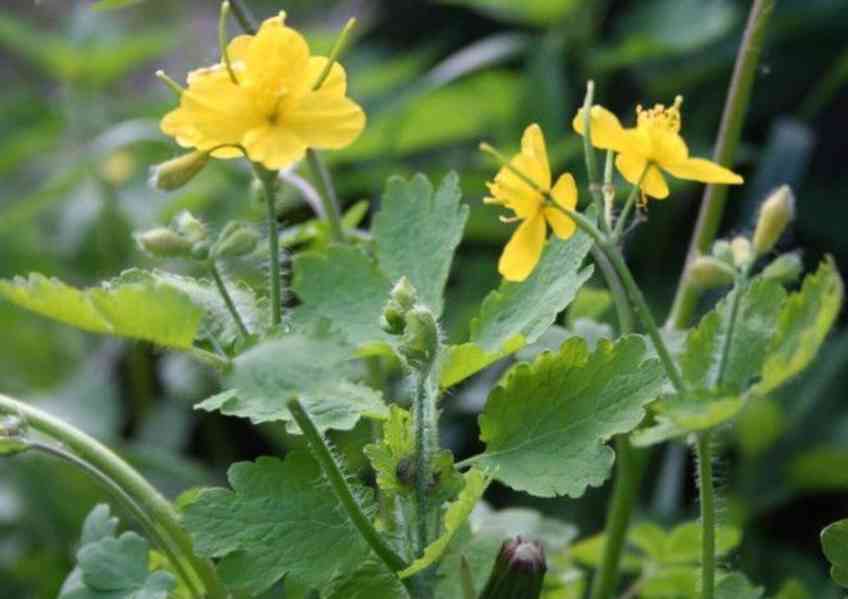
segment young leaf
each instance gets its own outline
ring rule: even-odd
[[[420,173],[410,180],[394,177],[388,180],[380,211],[376,215],[372,229],[375,241],[377,261],[383,271],[393,283],[405,275],[418,292],[420,300],[431,309],[436,317],[441,314],[444,288],[448,277],[454,253],[461,240],[469,208],[462,204],[458,175],[449,173],[435,192],[429,180]]]
[[[848,518],[832,524],[823,530],[821,534],[821,540],[824,552],[828,560],[832,564],[831,573],[832,579],[838,584],[843,587],[848,588]]]
[[[383,425],[383,439],[378,443],[370,444],[365,447],[364,451],[376,473],[378,487],[387,497],[391,497],[412,492],[413,486],[400,480],[398,476],[398,469],[403,459],[412,457],[414,453],[414,438],[410,423],[411,416],[409,412],[393,404],[390,408],[389,416]]]
[[[548,242],[540,262],[532,274],[522,283],[504,282],[499,289],[491,292],[483,302],[479,316],[472,321],[470,339],[467,343],[451,347],[441,377],[441,386],[449,387],[497,360],[518,350],[526,344],[535,342],[554,322],[557,316],[572,300],[579,289],[592,274],[592,267],[580,268],[592,245],[591,238],[579,231],[570,240],[561,240],[555,237]]]
[[[298,333],[291,333],[280,338],[257,345],[236,358],[226,376],[225,385],[230,389],[207,399],[195,407],[209,412],[216,410],[226,415],[248,418],[255,424],[274,421],[285,421],[293,432],[298,430],[286,405],[288,400],[298,398],[311,415],[321,432],[327,429],[351,430],[361,417],[385,419],[389,414],[379,392],[366,385],[355,382],[357,372],[352,360],[354,348],[328,335],[313,337]]]
[[[602,339],[595,352],[590,353],[584,340],[577,338],[568,340],[557,353],[544,353],[531,364],[519,364],[508,373],[503,384],[493,392],[480,418],[481,438],[486,444],[486,452],[479,457],[478,463],[491,471],[496,478],[515,489],[544,497],[564,494],[579,498],[589,485],[598,486],[608,477],[615,453],[603,443],[614,435],[629,432],[638,425],[644,414],[644,406],[656,398],[665,380],[657,360],[651,359],[645,342],[640,336],[630,335],[614,343]]]
[[[219,488],[207,490],[185,508],[184,521],[192,535],[195,549],[200,555],[220,559],[219,570],[226,583],[235,591],[258,595],[283,577],[295,583],[320,589],[326,586],[334,573],[340,576],[356,571],[371,551],[339,504],[331,487],[322,477],[319,467],[306,451],[293,451],[283,460],[261,456],[256,462],[240,462],[230,467],[228,475],[232,490]],[[373,499],[362,489],[361,501],[369,510],[373,509]]]
[[[805,278],[801,291],[791,295],[786,302],[778,320],[762,371],[762,379],[755,389],[756,393],[765,394],[775,389],[804,370],[814,358],[834,323],[841,309],[844,293],[844,285],[832,259],[828,258],[820,266],[816,273]]]
[[[13,281],[0,280],[0,295],[12,302],[37,313],[87,331],[146,340],[162,346],[188,349],[197,335],[203,313],[185,294],[167,283],[151,280],[133,280],[130,270],[128,278],[120,277],[114,281],[101,286],[82,290],[69,286],[56,279],[49,279],[39,274],[31,274],[27,280],[17,276]]]
[[[473,468],[464,475],[465,486],[456,500],[448,505],[444,517],[444,528],[441,536],[428,546],[422,555],[415,560],[409,567],[399,573],[401,578],[407,578],[425,569],[439,560],[443,555],[454,536],[469,517],[475,505],[481,498],[491,480],[481,471]]]

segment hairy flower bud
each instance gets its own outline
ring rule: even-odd
[[[795,218],[795,204],[794,195],[788,186],[784,185],[773,192],[762,205],[753,238],[753,246],[757,255],[762,255],[770,251],[777,242],[790,222]]]
[[[731,245],[735,265],[739,268],[741,268],[750,264],[754,257],[750,240],[742,236],[737,236],[732,240]]]
[[[405,329],[398,350],[414,368],[421,368],[433,362],[439,347],[439,331],[435,318],[430,310],[422,306],[417,306],[407,312],[405,319]]]
[[[192,243],[177,233],[170,229],[163,227],[159,227],[137,234],[135,237],[140,248],[152,256],[160,258],[190,257],[192,250]]]
[[[417,301],[417,291],[408,279],[407,277],[403,276],[398,281],[393,288],[390,295],[391,299],[397,303],[402,309],[407,310],[411,309]]]
[[[194,243],[206,239],[208,234],[206,225],[195,217],[188,210],[184,210],[174,219],[173,226],[177,232],[188,240]]]
[[[209,153],[204,151],[194,151],[152,167],[149,182],[152,187],[164,191],[171,191],[181,188],[197,175],[205,167],[209,160]]]
[[[693,261],[688,270],[688,277],[702,289],[709,289],[726,286],[733,283],[735,276],[735,272],[733,268],[723,261],[713,257],[705,256],[699,256]]]
[[[503,544],[494,565],[488,581],[479,599],[511,599],[520,597],[522,599],[536,599],[540,596],[547,567],[543,546],[538,542],[526,540],[519,536],[514,539]]]
[[[791,283],[796,281],[802,273],[803,267],[801,256],[797,252],[783,254],[779,256],[768,265],[762,272],[763,278],[774,280],[781,283]]]
[[[732,267],[735,266],[735,263],[733,251],[731,243],[724,239],[718,240],[713,244],[711,252],[714,257]]]
[[[402,335],[406,329],[406,315],[413,307],[417,300],[417,292],[405,276],[400,278],[391,291],[389,300],[384,308],[380,323],[383,330],[392,335]]]
[[[221,233],[218,240],[212,250],[216,257],[236,257],[245,255],[254,251],[259,241],[259,235],[254,229],[243,224],[233,221],[226,226]]]

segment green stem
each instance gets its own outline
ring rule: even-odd
[[[609,599],[614,593],[619,576],[619,568],[642,473],[635,452],[626,435],[619,435],[616,439],[616,475],[612,498],[604,532],[605,540],[602,559],[592,584],[591,599]]]
[[[255,173],[263,188],[267,210],[267,217],[269,228],[269,247],[270,263],[269,282],[271,301],[271,323],[275,328],[282,322],[282,309],[281,286],[280,278],[281,274],[280,250],[279,245],[279,229],[277,218],[275,199],[277,184],[277,172],[266,169],[259,164],[253,163]]]
[[[648,171],[651,167],[651,163],[646,163],[638,180],[631,189],[622,212],[619,217],[614,230],[612,238],[616,241],[620,240],[623,233],[626,223],[639,195],[643,181],[646,176]]]
[[[219,370],[226,370],[231,364],[230,360],[198,347],[192,347],[185,349],[186,353],[200,362],[213,367]]]
[[[373,526],[370,520],[363,510],[350,487],[345,476],[327,444],[311,418],[298,399],[292,399],[287,402],[287,407],[300,428],[315,458],[338,499],[351,521],[365,540],[391,571],[397,572],[406,568],[407,564],[385,541]]]
[[[713,482],[711,436],[711,431],[705,431],[698,434],[697,439],[697,450],[702,536],[702,599],[713,599],[715,584],[715,498]]]
[[[332,181],[329,172],[317,152],[310,148],[306,153],[307,161],[314,176],[321,188],[320,196],[325,215],[330,228],[330,232],[333,240],[340,243],[344,243],[344,237],[341,220],[341,216],[338,201]]]
[[[603,215],[603,199],[597,174],[597,158],[591,142],[591,109],[593,105],[594,89],[594,81],[587,81],[587,89],[582,107],[583,111],[583,121],[584,132],[583,137],[584,155],[588,182],[590,193],[596,206],[599,215]]]
[[[107,447],[70,425],[34,407],[4,395],[0,394],[0,413],[22,417],[31,427],[61,443],[80,458],[101,472],[125,492],[148,516],[163,536],[170,538],[178,552],[180,562],[189,570],[194,572],[202,583],[210,599],[226,599],[227,595],[211,562],[200,558],[194,554],[189,536],[179,521],[179,516],[172,505],[139,473]]]
[[[256,33],[255,19],[249,9],[243,4],[242,0],[230,0],[231,9],[234,16],[242,29],[248,34],[252,35]]]
[[[619,277],[606,255],[597,245],[593,245],[591,252],[593,259],[600,269],[609,290],[613,297],[615,307],[619,326],[619,332],[622,334],[632,332],[634,328],[633,315],[629,303],[626,291],[623,286]]]
[[[213,258],[209,260],[209,269],[218,290],[228,310],[231,314],[239,329],[243,337],[247,339],[250,335],[229,293],[217,267],[216,260]]]
[[[736,61],[733,75],[727,97],[714,153],[714,161],[723,165],[731,165],[738,146],[764,41],[767,23],[777,0],[755,0],[751,9]],[[723,185],[708,185],[705,190],[697,222],[681,277],[667,323],[669,327],[684,328],[688,325],[702,292],[686,275],[686,270],[691,262],[708,249],[718,231],[727,199],[727,188]]]
[[[137,520],[147,535],[159,548],[166,556],[192,595],[198,599],[203,599],[203,591],[198,588],[196,579],[187,572],[184,564],[180,559],[171,539],[161,534],[149,517],[127,493],[111,479],[89,463],[62,448],[34,441],[27,441],[28,448],[62,460],[81,470],[102,485],[116,503],[120,504]]]
[[[432,465],[434,448],[437,446],[433,406],[428,391],[428,372],[420,371],[415,374],[417,378],[416,385],[413,416],[415,451],[416,458],[415,471],[415,495],[417,538],[417,552],[420,556],[431,541],[428,525],[430,512],[429,486],[433,478],[433,472]]]

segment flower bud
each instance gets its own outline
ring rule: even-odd
[[[193,244],[191,251],[191,257],[196,260],[200,261],[204,261],[208,259],[210,254],[211,246],[210,242],[206,240],[202,240],[197,242]]]
[[[751,243],[746,237],[738,236],[731,241],[731,247],[734,259],[734,264],[739,268],[749,265],[753,258],[753,253]]]
[[[178,214],[173,223],[175,230],[181,235],[191,242],[197,242],[206,239],[208,234],[206,225],[191,214],[187,209]]]
[[[791,283],[796,281],[801,275],[803,268],[803,264],[800,256],[797,252],[783,254],[771,262],[762,272],[763,278],[774,280],[781,283]]]
[[[237,222],[230,222],[224,229],[221,234],[213,249],[213,253],[218,257],[236,257],[245,255],[254,251],[259,241],[259,235],[254,229]]]
[[[416,306],[407,312],[405,319],[405,328],[399,348],[400,352],[414,368],[424,368],[434,360],[439,346],[439,333],[438,326],[434,317],[430,310],[422,306]]]
[[[152,187],[164,191],[171,191],[181,188],[197,175],[207,165],[209,158],[209,153],[204,151],[194,151],[152,167],[149,182]]]
[[[537,599],[541,594],[544,578],[547,568],[543,546],[540,542],[528,541],[519,536],[513,540],[505,542],[502,546],[494,565],[488,581],[479,599]]]
[[[170,229],[162,227],[158,227],[136,235],[136,240],[140,248],[152,256],[160,258],[164,258],[187,257],[191,256],[192,246],[191,242]]]
[[[790,222],[795,218],[795,204],[794,195],[788,186],[784,185],[773,192],[762,205],[753,238],[753,246],[758,256],[770,251],[777,242]]]
[[[417,291],[405,275],[397,281],[390,294],[391,299],[397,303],[399,307],[405,310],[411,309],[415,304],[417,300]]]
[[[732,267],[735,266],[734,256],[731,243],[723,239],[717,241],[713,244],[711,253],[714,257]]]
[[[733,268],[723,261],[713,257],[705,256],[699,256],[693,261],[688,270],[688,277],[702,289],[709,289],[731,285],[735,278],[735,272]]]
[[[402,335],[405,329],[406,322],[405,319],[405,311],[399,308],[395,301],[389,301],[384,308],[383,313],[380,319],[380,326],[385,332],[391,335]]]

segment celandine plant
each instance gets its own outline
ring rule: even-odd
[[[468,214],[454,173],[435,186],[424,176],[390,179],[369,233],[358,232],[355,219],[341,216],[330,176],[317,151],[343,148],[355,140],[365,126],[365,113],[347,96],[345,71],[338,62],[351,22],[328,57],[312,55],[305,39],[278,15],[255,27],[236,6],[244,34],[227,41],[230,5],[222,4],[219,64],[191,72],[185,88],[159,73],[178,96],[179,105],[162,119],[162,129],[190,152],[155,168],[152,183],[161,190],[186,186],[212,158],[248,160],[268,207],[267,240],[252,223],[231,222],[214,236],[202,221],[185,212],[170,225],[137,234],[139,245],[155,257],[191,260],[207,271],[209,280],[158,271],[130,270],[97,288],[78,289],[40,275],[0,283],[0,294],[16,304],[88,331],[140,339],[196,357],[221,371],[222,391],[196,407],[261,423],[279,423],[304,440],[303,449],[230,466],[227,488],[194,489],[171,503],[115,453],[68,424],[10,397],[0,396],[0,453],[43,452],[87,472],[145,533],[122,532],[104,504],[94,509],[84,524],[76,566],[62,588],[60,599],[252,598],[487,599],[667,598],[758,599],[764,593],[742,573],[723,568],[718,560],[740,542],[738,530],[718,524],[712,467],[715,437],[748,403],[758,401],[803,371],[815,357],[843,303],[843,282],[829,258],[795,288],[801,269],[796,255],[773,256],[773,248],[794,215],[794,194],[784,186],[763,201],[754,235],[713,240],[723,205],[722,186],[742,184],[742,178],[727,168],[739,137],[770,2],[755,2],[726,106],[715,162],[690,156],[682,134],[682,100],[637,111],[632,128],[595,102],[592,83],[572,125],[584,142],[588,180],[578,183],[570,173],[552,177],[541,127],[527,126],[518,155],[506,157],[488,144],[480,147],[500,163],[485,201],[502,206],[515,229],[498,263],[505,282],[485,299],[466,343],[447,345],[440,329],[445,284]],[[675,304],[666,326],[659,328],[623,255],[624,237],[669,194],[666,176],[710,183]],[[646,447],[667,441],[692,444],[697,454],[701,518],[668,530],[648,522],[630,525]],[[331,242],[293,257],[291,292],[298,302],[285,301],[275,198],[291,167],[303,159],[312,168]],[[572,545],[573,528],[528,510],[493,510],[480,501],[493,479],[532,496],[577,498],[614,475],[613,493],[604,533]],[[484,452],[459,462],[439,442],[439,416],[447,390],[490,365],[520,351],[520,359],[491,390],[479,421]],[[371,421],[373,438],[364,451],[375,475],[372,486],[358,481],[330,441],[331,431],[349,431],[362,420]],[[264,294],[221,274],[218,260],[266,252],[272,266]],[[616,304],[618,333],[584,319],[555,323],[578,295]],[[823,542],[837,583],[848,586],[848,520],[826,529]],[[706,288],[726,293],[698,323],[689,323],[695,303]],[[608,292],[581,290],[596,265],[607,284]],[[617,205],[616,169],[626,182],[623,207]],[[797,587],[787,586],[779,598],[804,597]],[[403,384],[391,386],[390,373],[400,373]]]

